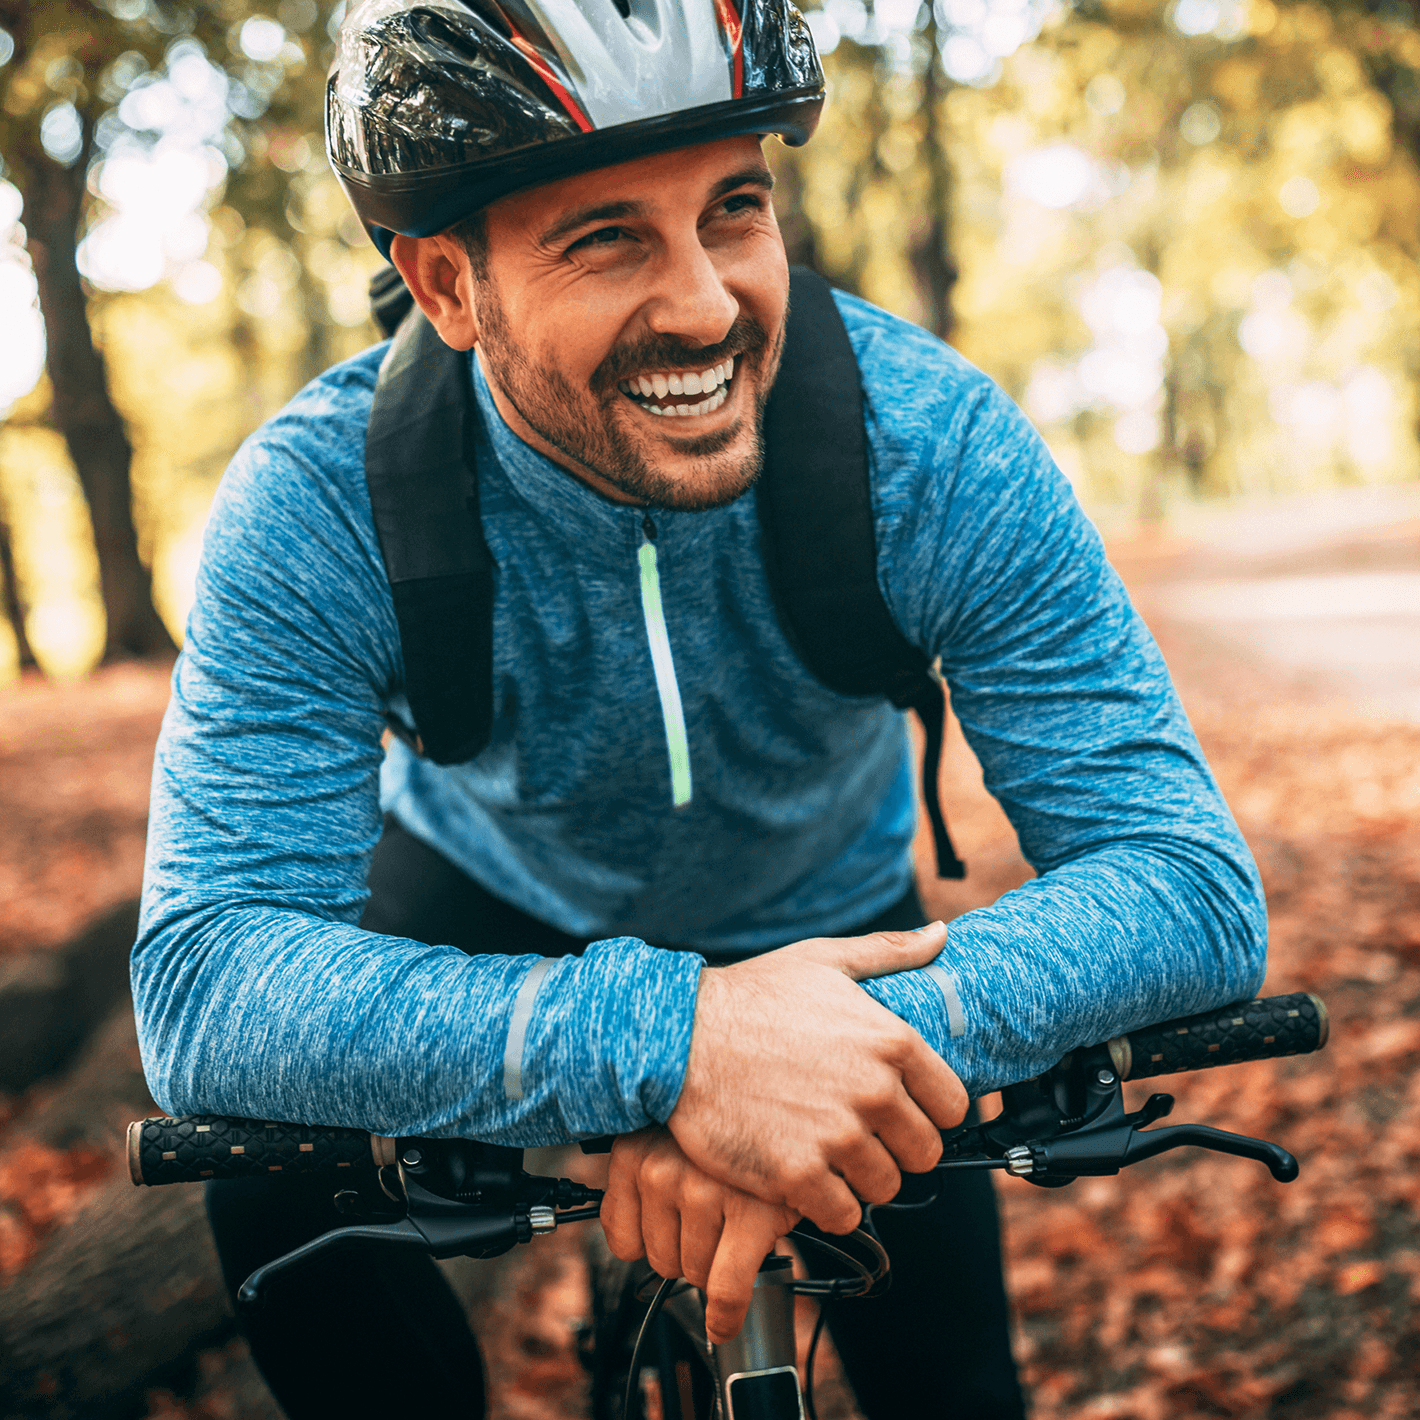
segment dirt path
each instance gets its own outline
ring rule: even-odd
[[[102,911],[137,895],[140,888],[153,748],[168,695],[169,672],[165,667],[126,665],[106,669],[78,683],[56,684],[32,675],[0,691],[0,958],[66,942]]]

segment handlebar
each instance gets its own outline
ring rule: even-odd
[[[1324,1047],[1329,1033],[1329,1020],[1324,1003],[1316,995],[1301,992],[1238,1003],[1130,1032],[1106,1043],[1111,1059],[1122,1080],[1141,1079],[1247,1061],[1309,1053]]]
[[[175,1118],[152,1118],[130,1124],[127,1139],[128,1167],[134,1184],[152,1186],[271,1175],[317,1174],[336,1182],[371,1176],[381,1168],[395,1169],[403,1153],[441,1151],[466,1141],[401,1140],[353,1129],[248,1120],[201,1113]],[[1246,1001],[1152,1026],[1114,1038],[1103,1047],[1120,1080],[1138,1079],[1259,1059],[1309,1053],[1325,1046],[1330,1025],[1321,999],[1305,992]],[[1089,1052],[1077,1052],[1057,1066],[1052,1076],[1069,1071]]]
[[[177,1118],[159,1117],[130,1123],[127,1133],[127,1157],[130,1176],[135,1184],[158,1185],[283,1174],[323,1174],[336,1181],[397,1164],[398,1140],[354,1129],[267,1122],[198,1113]]]
[[[277,1175],[315,1177],[336,1185],[335,1206],[353,1220],[258,1270],[243,1284],[238,1299],[252,1307],[271,1276],[315,1253],[372,1241],[426,1251],[436,1257],[493,1257],[561,1224],[598,1217],[602,1193],[571,1180],[531,1176],[522,1170],[523,1150],[462,1139],[393,1138],[354,1130],[202,1115],[134,1121],[127,1132],[129,1174],[138,1186]],[[1328,1040],[1328,1014],[1317,996],[1297,993],[1241,1003],[1148,1027],[1069,1054],[1043,1075],[1003,1089],[1003,1112],[988,1122],[943,1131],[943,1155],[932,1174],[909,1176],[891,1208],[920,1206],[937,1195],[932,1179],[947,1169],[998,1168],[1039,1186],[1059,1187],[1081,1176],[1104,1175],[1176,1147],[1191,1145],[1256,1159],[1283,1183],[1298,1176],[1298,1162],[1280,1146],[1199,1125],[1147,1129],[1173,1109],[1173,1097],[1157,1093],[1133,1114],[1123,1109],[1123,1080],[1315,1051]],[[810,1230],[803,1240],[829,1247],[857,1276],[825,1282],[795,1282],[795,1290],[820,1290],[835,1296],[867,1295],[887,1276],[888,1261],[867,1217],[853,1238],[866,1259]],[[610,1140],[584,1143],[592,1153]]]

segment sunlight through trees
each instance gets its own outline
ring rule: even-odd
[[[1114,0],[1069,6],[1054,0],[827,0],[807,8],[832,84],[820,135],[803,151],[771,147],[790,252],[850,288],[947,336],[1023,403],[1091,512],[1106,528],[1128,528],[1206,501],[1417,477],[1417,137],[1420,133],[1420,33],[1410,7],[1236,0]],[[236,444],[314,374],[374,340],[364,288],[378,262],[323,161],[322,91],[343,7],[319,0],[0,0],[0,580],[0,676],[30,656],[59,676],[181,636],[211,492]]]

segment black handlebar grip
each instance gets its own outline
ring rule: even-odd
[[[1324,1047],[1330,1029],[1325,1005],[1316,995],[1298,993],[1252,1000],[1137,1030],[1108,1042],[1111,1055],[1122,1079],[1139,1079],[1245,1061],[1309,1053]]]
[[[132,1122],[128,1127],[127,1150],[130,1175],[136,1185],[153,1185],[298,1173],[326,1174],[333,1180],[372,1170],[378,1164],[393,1163],[392,1141],[359,1130],[256,1121],[213,1115],[193,1115],[176,1118],[161,1117]]]

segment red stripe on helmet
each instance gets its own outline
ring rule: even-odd
[[[743,29],[739,14],[731,0],[714,0],[718,20],[731,50],[733,70],[732,95],[735,99],[743,96]]]
[[[518,33],[513,32],[510,39],[541,79],[554,94],[560,103],[582,132],[593,132],[594,125],[537,50]]]

